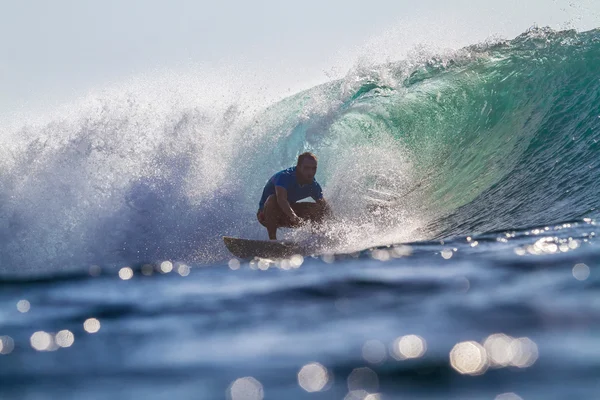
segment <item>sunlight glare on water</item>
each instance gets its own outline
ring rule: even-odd
[[[371,364],[380,364],[386,360],[387,354],[386,346],[381,341],[375,340],[368,340],[363,346],[362,351],[362,355],[365,360],[366,361]]]
[[[118,274],[121,280],[128,280],[132,278],[134,273],[133,272],[132,268],[128,267],[124,267],[120,269]]]
[[[279,261],[278,266],[280,269],[285,270],[289,270],[293,268],[289,259],[283,259]]]
[[[259,381],[252,377],[244,377],[238,379],[233,382],[227,390],[227,398],[230,400],[262,400],[264,396],[264,392],[262,384]]]
[[[582,263],[578,263],[573,267],[572,272],[572,273],[576,280],[582,281],[586,280],[590,275],[590,270],[589,268],[586,264]]]
[[[427,349],[427,345],[425,339],[417,335],[406,335],[396,339],[393,343],[392,350],[392,354],[394,358],[399,360],[419,358],[423,356]]]
[[[445,259],[450,259],[453,255],[453,251],[450,249],[443,249],[445,250],[441,251],[441,256]]]
[[[373,249],[370,254],[373,259],[381,261],[386,261],[390,260],[391,256],[389,251],[385,249]]]
[[[271,263],[270,260],[264,259],[260,259],[258,262],[258,269],[265,271],[269,269]]]
[[[55,339],[58,346],[65,348],[70,347],[74,342],[74,337],[73,333],[68,330],[61,330],[56,334]]]
[[[54,339],[52,335],[46,332],[42,331],[38,331],[31,335],[30,341],[31,345],[35,350],[40,351],[49,351],[53,350],[54,344]]]
[[[294,268],[298,268],[302,265],[304,261],[304,257],[303,256],[299,254],[296,254],[291,257],[290,258],[290,265]]]
[[[30,309],[30,304],[28,300],[22,299],[24,300],[20,300],[17,304],[17,308],[19,312],[23,313],[27,313]]]
[[[380,394],[376,393],[370,393],[364,390],[351,390],[344,398],[344,400],[382,400],[382,398]]]
[[[461,374],[478,375],[485,373],[488,367],[488,358],[485,350],[479,343],[472,341],[457,343],[450,352],[450,360],[451,366]]]
[[[173,263],[169,261],[163,261],[160,265],[160,272],[164,274],[169,273],[173,270]]]
[[[479,343],[472,341],[459,343],[455,345],[450,354],[450,359],[452,367],[462,374],[475,375],[479,375],[485,373],[488,367],[499,368],[510,366],[514,366],[520,368],[526,368],[532,366],[538,358],[538,349],[536,343],[527,337],[519,338],[513,338],[507,335],[500,333],[490,335],[486,338],[482,347]]]
[[[490,364],[493,366],[501,367],[509,365],[512,357],[510,349],[513,338],[510,337],[504,334],[499,333],[491,335],[485,340],[483,345],[486,350],[490,360]]]
[[[328,385],[330,378],[328,370],[322,364],[314,362],[306,365],[302,367],[298,374],[298,383],[306,392],[315,392],[322,391]]]
[[[557,237],[543,237],[535,242],[534,244],[515,248],[514,252],[518,255],[522,256],[526,254],[535,255],[541,255],[554,254],[559,252],[563,253],[578,249],[581,245],[581,241],[571,238],[565,239],[561,239]],[[539,230],[535,230],[531,233],[538,234],[542,232]]]
[[[99,320],[95,318],[88,318],[84,323],[84,329],[89,333],[97,333],[100,329],[101,325]]]
[[[191,270],[189,266],[185,264],[180,264],[177,269],[178,274],[184,277],[189,275],[191,271]]]
[[[9,336],[0,336],[0,354],[5,355],[9,354],[13,351],[14,347],[14,340]]]
[[[379,388],[379,379],[377,375],[372,369],[365,367],[354,369],[349,375],[347,381],[349,391],[360,390],[364,390],[370,393],[376,392]]]
[[[331,254],[323,254],[321,257],[322,261],[328,264],[330,264],[334,262],[335,260],[335,255]]]
[[[234,258],[229,260],[228,265],[231,270],[238,270],[240,267],[240,261]]]
[[[511,359],[510,364],[519,368],[526,368],[531,366],[537,361],[538,357],[538,349],[537,344],[527,337],[523,337],[512,340],[510,348]]]

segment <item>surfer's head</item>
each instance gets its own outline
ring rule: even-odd
[[[312,182],[316,174],[317,168],[317,156],[310,152],[306,152],[299,155],[296,167],[296,171],[301,181],[307,183]]]

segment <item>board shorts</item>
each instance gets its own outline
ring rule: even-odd
[[[301,219],[305,219],[312,220],[316,218],[315,212],[318,209],[315,203],[305,202],[301,203],[294,203],[289,205],[294,211]],[[292,227],[296,226],[291,221],[289,217],[281,212],[277,222],[278,226],[283,227]],[[265,217],[264,210],[257,210],[257,219],[261,225],[266,227],[265,222]]]

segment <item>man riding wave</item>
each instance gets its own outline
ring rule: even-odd
[[[300,226],[307,221],[321,223],[326,215],[330,213],[329,207],[323,196],[321,187],[315,178],[317,167],[317,158],[313,153],[305,152],[298,156],[297,165],[274,174],[267,182],[264,188],[257,214],[258,221],[267,228],[269,240],[276,240],[276,232],[278,228],[283,227],[294,228]],[[308,197],[314,199],[315,203],[306,202],[298,203],[298,201]]]

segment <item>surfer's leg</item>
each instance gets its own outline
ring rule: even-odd
[[[276,240],[276,234],[277,228],[282,227],[292,227],[288,217],[284,214],[277,202],[277,199],[275,195],[272,195],[267,198],[263,208],[264,218],[264,223],[260,222],[267,228],[270,240]]]

